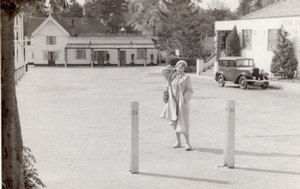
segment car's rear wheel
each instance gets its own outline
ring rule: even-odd
[[[247,89],[247,80],[245,76],[241,76],[239,79],[239,85],[241,89]]]
[[[262,89],[267,89],[269,85],[269,82],[264,82],[261,86]],[[268,80],[268,77],[266,76],[263,77],[264,80]]]
[[[218,84],[220,87],[224,87],[225,83],[225,80],[223,75],[221,73],[218,77]]]

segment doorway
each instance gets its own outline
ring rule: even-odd
[[[120,51],[120,66],[126,65],[126,51]]]
[[[109,51],[95,51],[94,54],[94,61],[96,61],[98,65],[104,65],[104,63],[105,63],[108,52]]]
[[[48,65],[51,66],[55,66],[56,53],[54,52],[48,52]]]

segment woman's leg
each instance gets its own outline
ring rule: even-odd
[[[185,142],[186,140],[186,145],[185,149],[187,150],[191,150],[192,148],[190,144],[189,138],[189,134],[184,134]]]
[[[181,147],[181,144],[180,133],[176,132],[175,131],[177,141],[176,142],[174,146],[172,147],[177,148]]]

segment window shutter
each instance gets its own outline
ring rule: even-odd
[[[43,60],[48,60],[48,52],[43,52]]]
[[[55,54],[55,60],[59,60],[59,51],[56,51]]]

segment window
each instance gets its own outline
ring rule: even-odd
[[[47,45],[51,45],[56,44],[56,36],[47,36],[46,39],[46,43]]]
[[[146,59],[146,49],[137,49],[137,59]]]
[[[242,30],[242,47],[246,49],[251,49],[252,47],[252,30]]]
[[[86,50],[84,49],[76,49],[76,59],[86,59]]]
[[[269,29],[268,32],[268,50],[271,51],[275,50],[277,46],[279,38],[279,29]]]
[[[220,61],[220,66],[227,67],[228,67],[228,61],[226,60],[222,60],[224,61]]]
[[[231,60],[229,62],[229,67],[236,67],[235,61]]]

